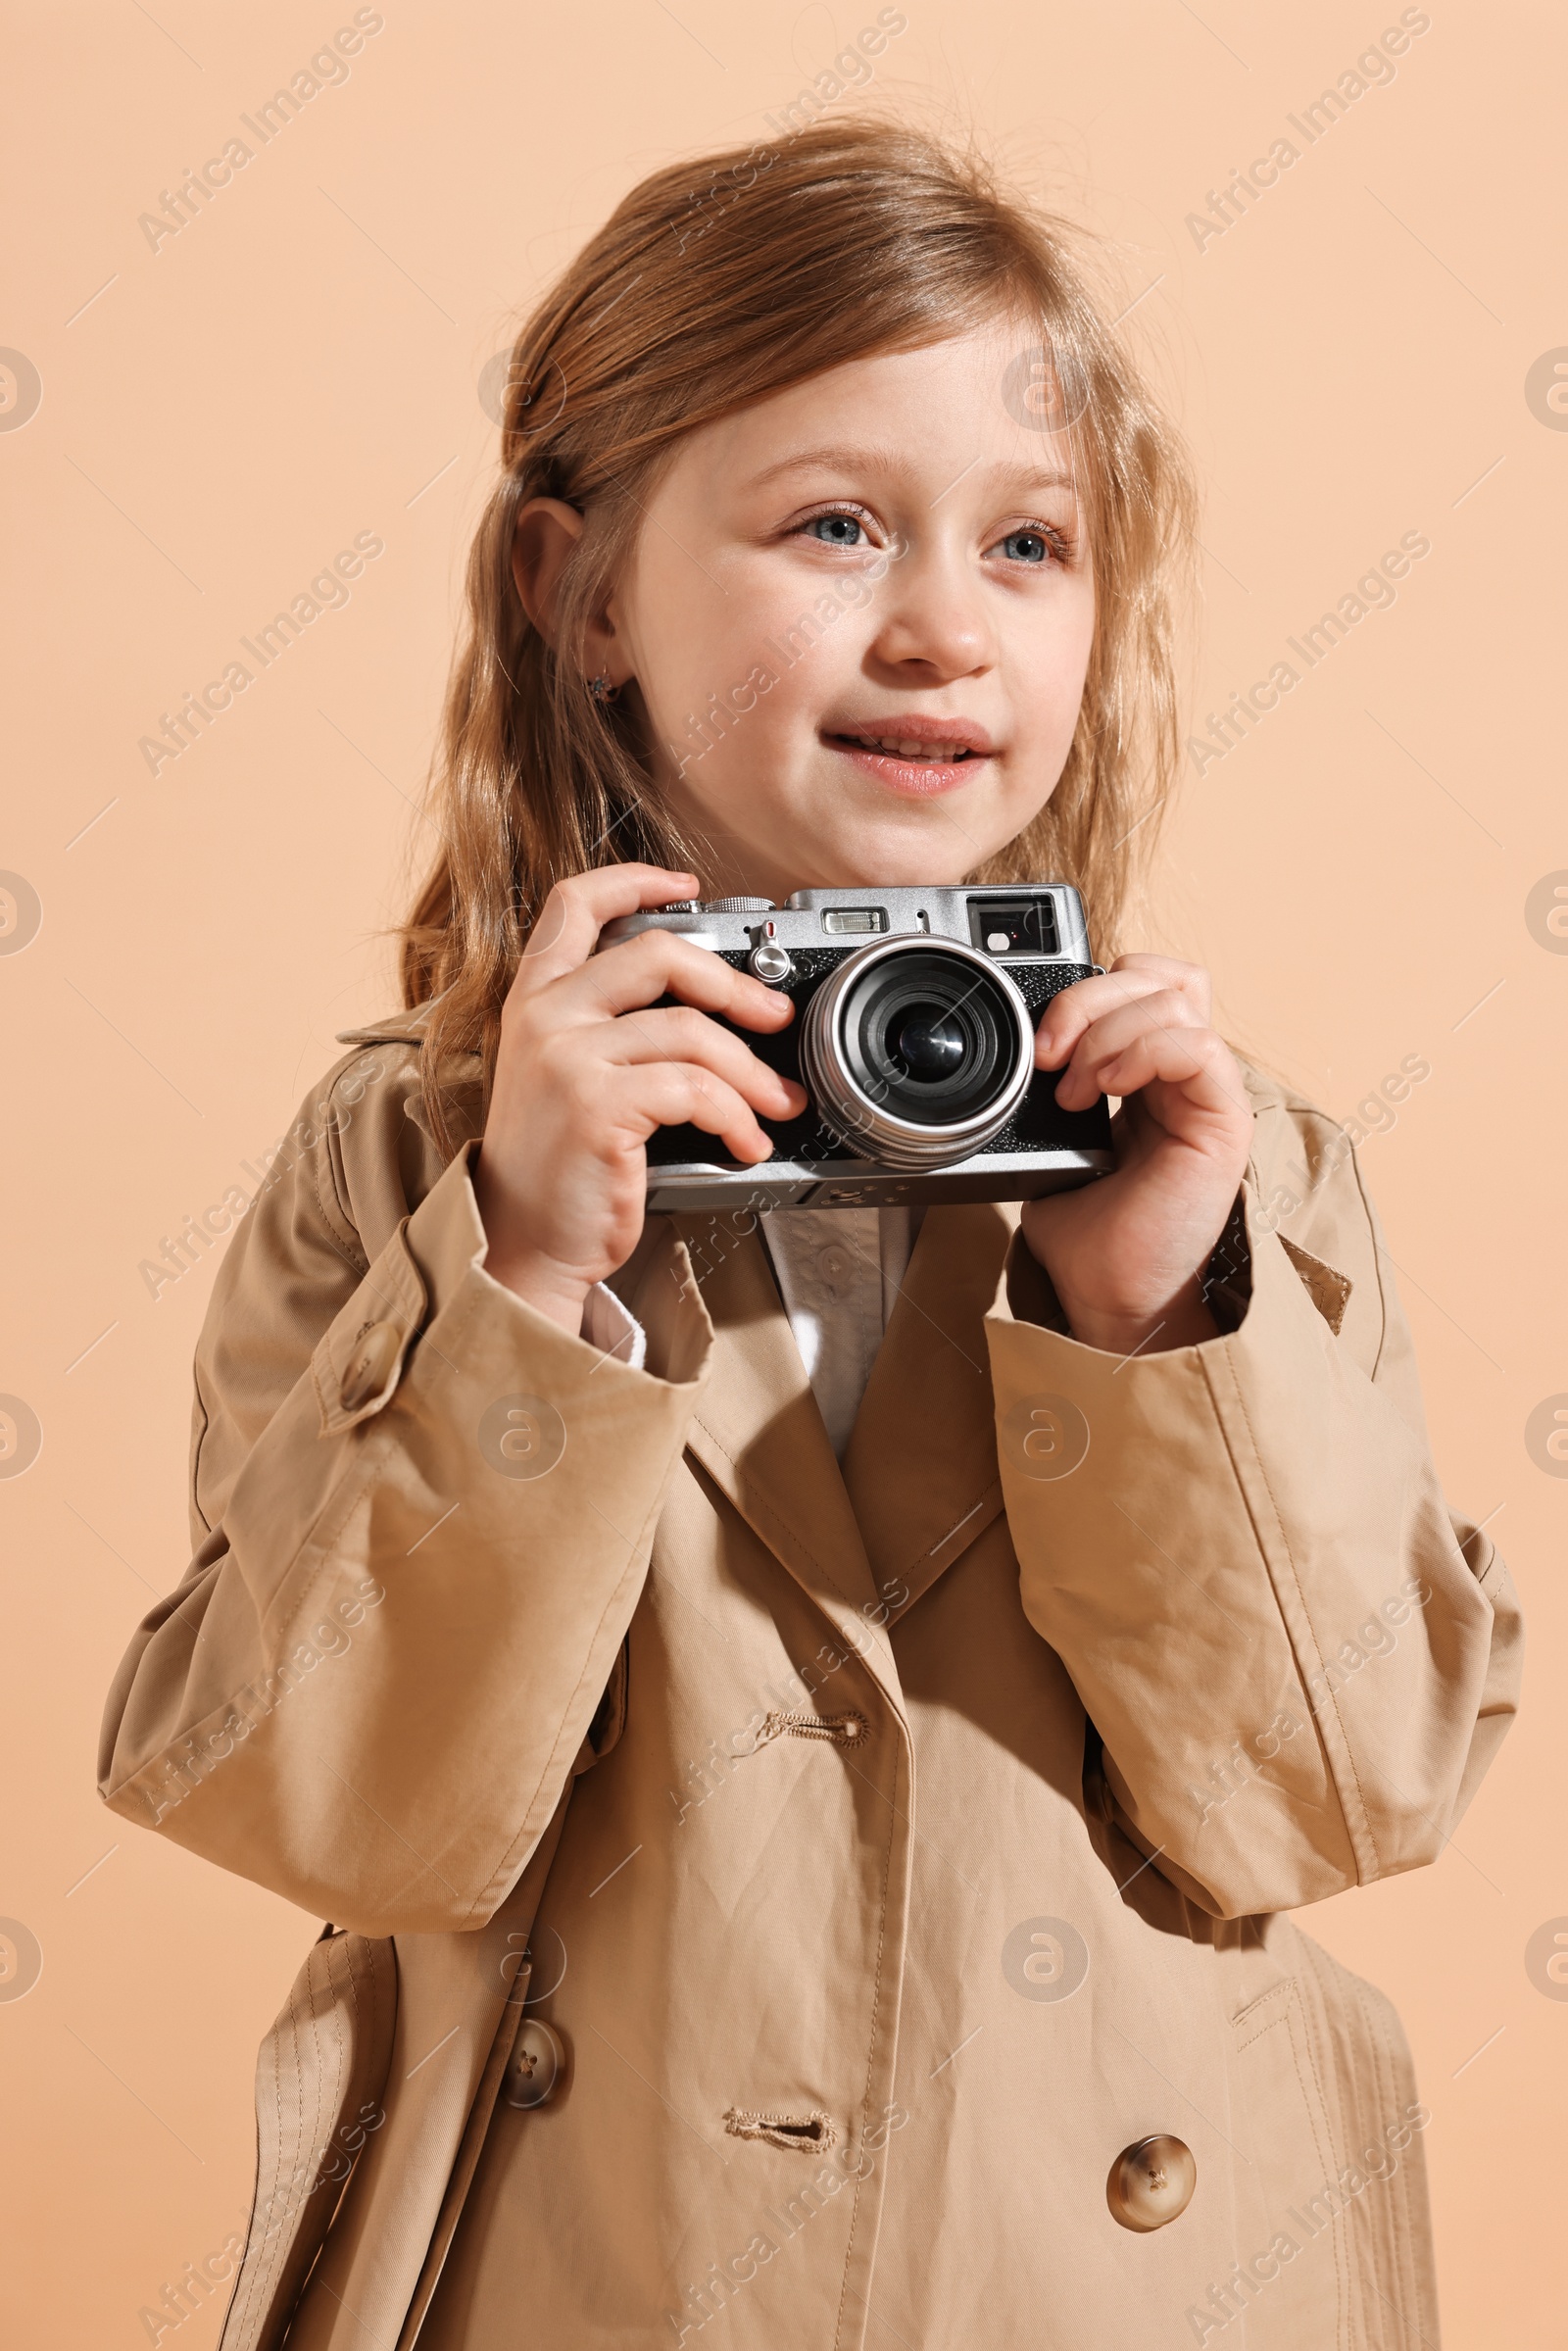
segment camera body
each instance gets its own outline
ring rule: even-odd
[[[657,1129],[647,1146],[650,1211],[1029,1200],[1090,1181],[1114,1165],[1108,1107],[1102,1097],[1087,1111],[1065,1112],[1055,1105],[1055,1073],[1034,1068],[1033,1032],[1051,996],[1095,972],[1078,891],[1059,882],[1022,885],[803,890],[781,906],[760,897],[680,903],[610,921],[601,933],[600,950],[653,928],[678,934],[792,998],[797,1017],[773,1037],[735,1028],[759,1057],[807,1088],[809,1107],[796,1120],[760,1122],[774,1140],[774,1156],[756,1166],[735,1161],[717,1139],[689,1124]]]

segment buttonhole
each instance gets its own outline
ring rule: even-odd
[[[775,1711],[768,1714],[757,1736],[756,1743],[759,1747],[776,1738],[786,1736],[824,1739],[843,1745],[857,1745],[868,1736],[868,1726],[864,1717],[853,1711],[840,1716],[824,1716],[812,1713],[785,1711]]]
[[[803,2117],[736,2109],[732,2107],[724,2115],[725,2130],[731,2135],[747,2139],[760,2139],[786,2149],[810,2151],[827,2148],[836,2143],[838,2133],[829,2116],[817,2109]]]

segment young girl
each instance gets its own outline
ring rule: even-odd
[[[688,1120],[747,1166],[805,1099],[750,1049],[792,1017],[787,999],[669,931],[595,947],[611,919],[699,896],[1036,878],[1077,884],[1102,956],[1115,944],[1130,838],[1174,774],[1169,582],[1190,529],[1181,455],[1092,302],[1064,236],[921,136],[850,122],[646,180],[554,287],[516,343],[498,484],[478,531],[441,768],[442,854],[404,936],[404,1010],[349,1036],[223,1261],[197,1355],[191,1571],[138,1632],[107,1708],[101,1786],[111,1806],[328,1921],[261,2057],[258,2199],[224,2351],[501,2351],[501,2346],[1059,2346],[1436,2344],[1419,2103],[1397,2018],[1282,1914],[1441,1853],[1512,1714],[1518,1616],[1491,1540],[1445,1511],[1430,1462],[1407,1335],[1346,1137],[1219,1040],[1200,969],[1133,953],[1051,1002],[1035,1049],[1067,1107],[1121,1097],[1113,1173],[1030,1205],[646,1217],[646,1139]]]

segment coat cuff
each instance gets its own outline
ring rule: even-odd
[[[647,1332],[613,1292],[601,1282],[590,1290],[584,1303],[580,1337],[602,1356],[612,1356],[633,1369],[643,1369],[647,1353]]]
[[[466,1277],[483,1267],[488,1246],[472,1189],[472,1162],[479,1144],[467,1144],[410,1217],[404,1219],[373,1267],[319,1341],[311,1362],[323,1435],[334,1435],[375,1415],[390,1399],[399,1383],[409,1343],[430,1314],[439,1314],[457,1294]],[[601,1359],[612,1356],[632,1369],[645,1367],[648,1335],[615,1294],[600,1282],[587,1293],[578,1336]]]
[[[1041,1297],[1016,1237],[1004,1286],[1009,1312],[988,1317],[1001,1473],[1026,1615],[1061,1657],[1103,1742],[1108,1787],[1146,1853],[1164,1854],[1221,1916],[1290,1907],[1432,1858],[1450,1811],[1487,1670],[1493,1615],[1453,1540],[1420,1436],[1336,1342],[1345,1281],[1266,1228],[1251,1191],[1243,1193],[1250,1298],[1236,1330],[1200,1344],[1118,1359],[1016,1311]],[[1387,1603],[1405,1627],[1376,1667],[1346,1686],[1323,1668]]]
[[[1244,1192],[1239,1192],[1225,1226],[1205,1265],[1200,1288],[1201,1302],[1207,1306],[1221,1336],[1237,1329],[1245,1317],[1251,1295],[1251,1254],[1247,1233]],[[1049,1273],[1029,1249],[1020,1231],[1015,1232],[1006,1262],[1005,1285],[1008,1308],[1014,1318],[1072,1338],[1070,1325]]]

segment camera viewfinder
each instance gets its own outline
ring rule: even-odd
[[[1059,950],[1054,901],[1049,894],[1038,897],[971,901],[969,914],[972,943],[992,955],[1055,955]]]

